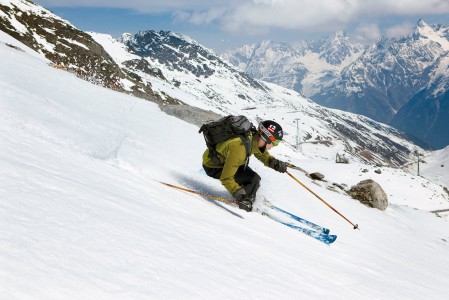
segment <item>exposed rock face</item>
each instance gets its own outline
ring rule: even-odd
[[[198,78],[207,78],[217,73],[220,68],[224,68],[239,81],[255,89],[266,90],[264,86],[246,74],[235,69],[229,68],[229,66],[211,51],[189,38],[169,31],[159,31],[150,30],[146,31],[142,31],[134,35],[121,36],[123,37],[119,40],[136,54],[144,58],[148,58],[161,64],[172,70],[175,70],[192,74]]]
[[[363,204],[369,207],[376,208],[383,211],[388,207],[388,202],[387,195],[379,184],[372,180],[368,179],[360,182],[356,185],[351,188],[348,192],[349,195],[355,199],[360,201]]]
[[[137,96],[150,100],[156,100],[150,85],[144,82],[135,74],[121,68],[104,48],[92,38],[89,34],[78,29],[67,21],[30,1],[20,0],[7,2],[0,3],[0,30],[10,35],[27,46],[43,55],[57,67],[72,72],[81,78],[93,83],[121,92],[131,93]]]

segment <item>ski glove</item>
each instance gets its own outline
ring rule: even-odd
[[[248,212],[252,211],[252,203],[249,199],[244,188],[242,186],[238,191],[233,194],[234,197],[237,201],[240,209],[246,210]]]
[[[248,211],[246,212],[251,212],[252,210],[252,203],[249,199],[246,199],[242,200],[238,202],[239,208]]]
[[[269,159],[269,167],[279,172],[284,173],[288,170],[287,169],[288,163],[281,161],[273,157]]]

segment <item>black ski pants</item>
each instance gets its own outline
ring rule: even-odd
[[[249,199],[254,203],[257,191],[260,185],[261,177],[248,166],[242,166],[238,168],[238,169],[235,175],[234,174],[234,179],[238,184],[244,188]],[[216,179],[220,179],[222,172],[223,168],[210,168],[203,165],[203,167],[207,175],[211,177]]]

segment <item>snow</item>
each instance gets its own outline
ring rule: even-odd
[[[449,187],[449,150],[449,146],[445,148],[434,152],[429,155],[430,156],[421,157],[420,170],[420,175],[425,178],[443,186]],[[413,164],[410,169],[416,174],[417,172],[417,164]]]
[[[329,182],[314,182],[299,171],[290,171],[343,214],[360,226],[360,230],[353,230],[349,224],[287,176],[264,167],[253,158],[249,165],[264,178],[258,196],[294,213],[330,228],[339,237],[335,243],[328,246],[255,213],[247,213],[234,207],[168,188],[157,181],[164,181],[224,197],[230,197],[219,182],[206,176],[201,169],[201,156],[205,146],[197,127],[162,113],[155,104],[90,84],[69,73],[49,67],[46,61],[0,43],[0,91],[0,200],[0,291],[4,299],[307,299],[446,299],[448,294],[449,266],[449,226],[447,218],[440,218],[422,209],[447,208],[447,202],[438,205],[428,199],[430,192],[438,193],[434,184],[423,185],[412,175],[391,168],[373,176],[371,167],[355,163],[344,167],[319,159],[311,159],[284,144],[272,152],[280,158],[286,158],[310,171],[326,170],[326,178],[348,184],[358,181],[360,168],[370,168],[369,176],[380,182],[389,196],[390,206],[383,212],[363,206],[342,193],[328,190]],[[400,179],[393,181],[393,173],[399,173]],[[418,183],[412,191],[408,185],[412,182]]]
[[[39,15],[43,17],[47,17],[52,19],[56,19],[61,21],[72,26],[68,21],[64,20],[41,6],[37,5],[30,1],[26,0],[1,0],[2,4],[2,5],[7,6],[13,9],[17,9],[22,12],[25,12],[31,14]],[[24,24],[20,24],[21,27]],[[27,29],[26,32],[28,31]]]
[[[12,37],[4,32],[0,30],[0,41],[1,41],[6,44],[16,47],[20,48],[21,50],[34,57],[42,60],[48,63],[50,63],[51,62],[47,59],[41,54],[30,48]]]
[[[89,48],[85,45],[77,41],[72,39],[64,38],[64,40],[65,40],[72,44],[78,45],[78,46],[87,49],[85,50],[89,50]]]
[[[16,31],[22,34],[26,34],[28,33],[28,29],[15,18],[15,16],[12,16],[10,17],[2,12],[1,13],[2,17],[8,19],[13,27],[14,27]]]
[[[423,39],[423,42],[427,43],[431,41],[437,43],[441,46],[444,51],[449,51],[449,40],[444,36],[445,32],[434,31],[436,30],[424,22],[421,22],[421,25],[417,28],[418,32],[422,35]]]
[[[117,64],[121,64],[126,61],[134,59],[142,59],[137,55],[132,54],[126,51],[126,46],[114,39],[111,35],[92,32],[86,32],[94,39],[104,47],[106,51],[110,54]]]
[[[55,46],[47,41],[45,38],[39,35],[34,32],[33,32],[32,36],[37,42],[38,43],[42,45],[48,52],[53,53],[55,52]]]

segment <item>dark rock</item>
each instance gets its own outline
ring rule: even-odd
[[[309,175],[312,179],[319,180],[323,180],[325,176],[322,174],[318,172],[314,172],[316,173],[312,173]]]

